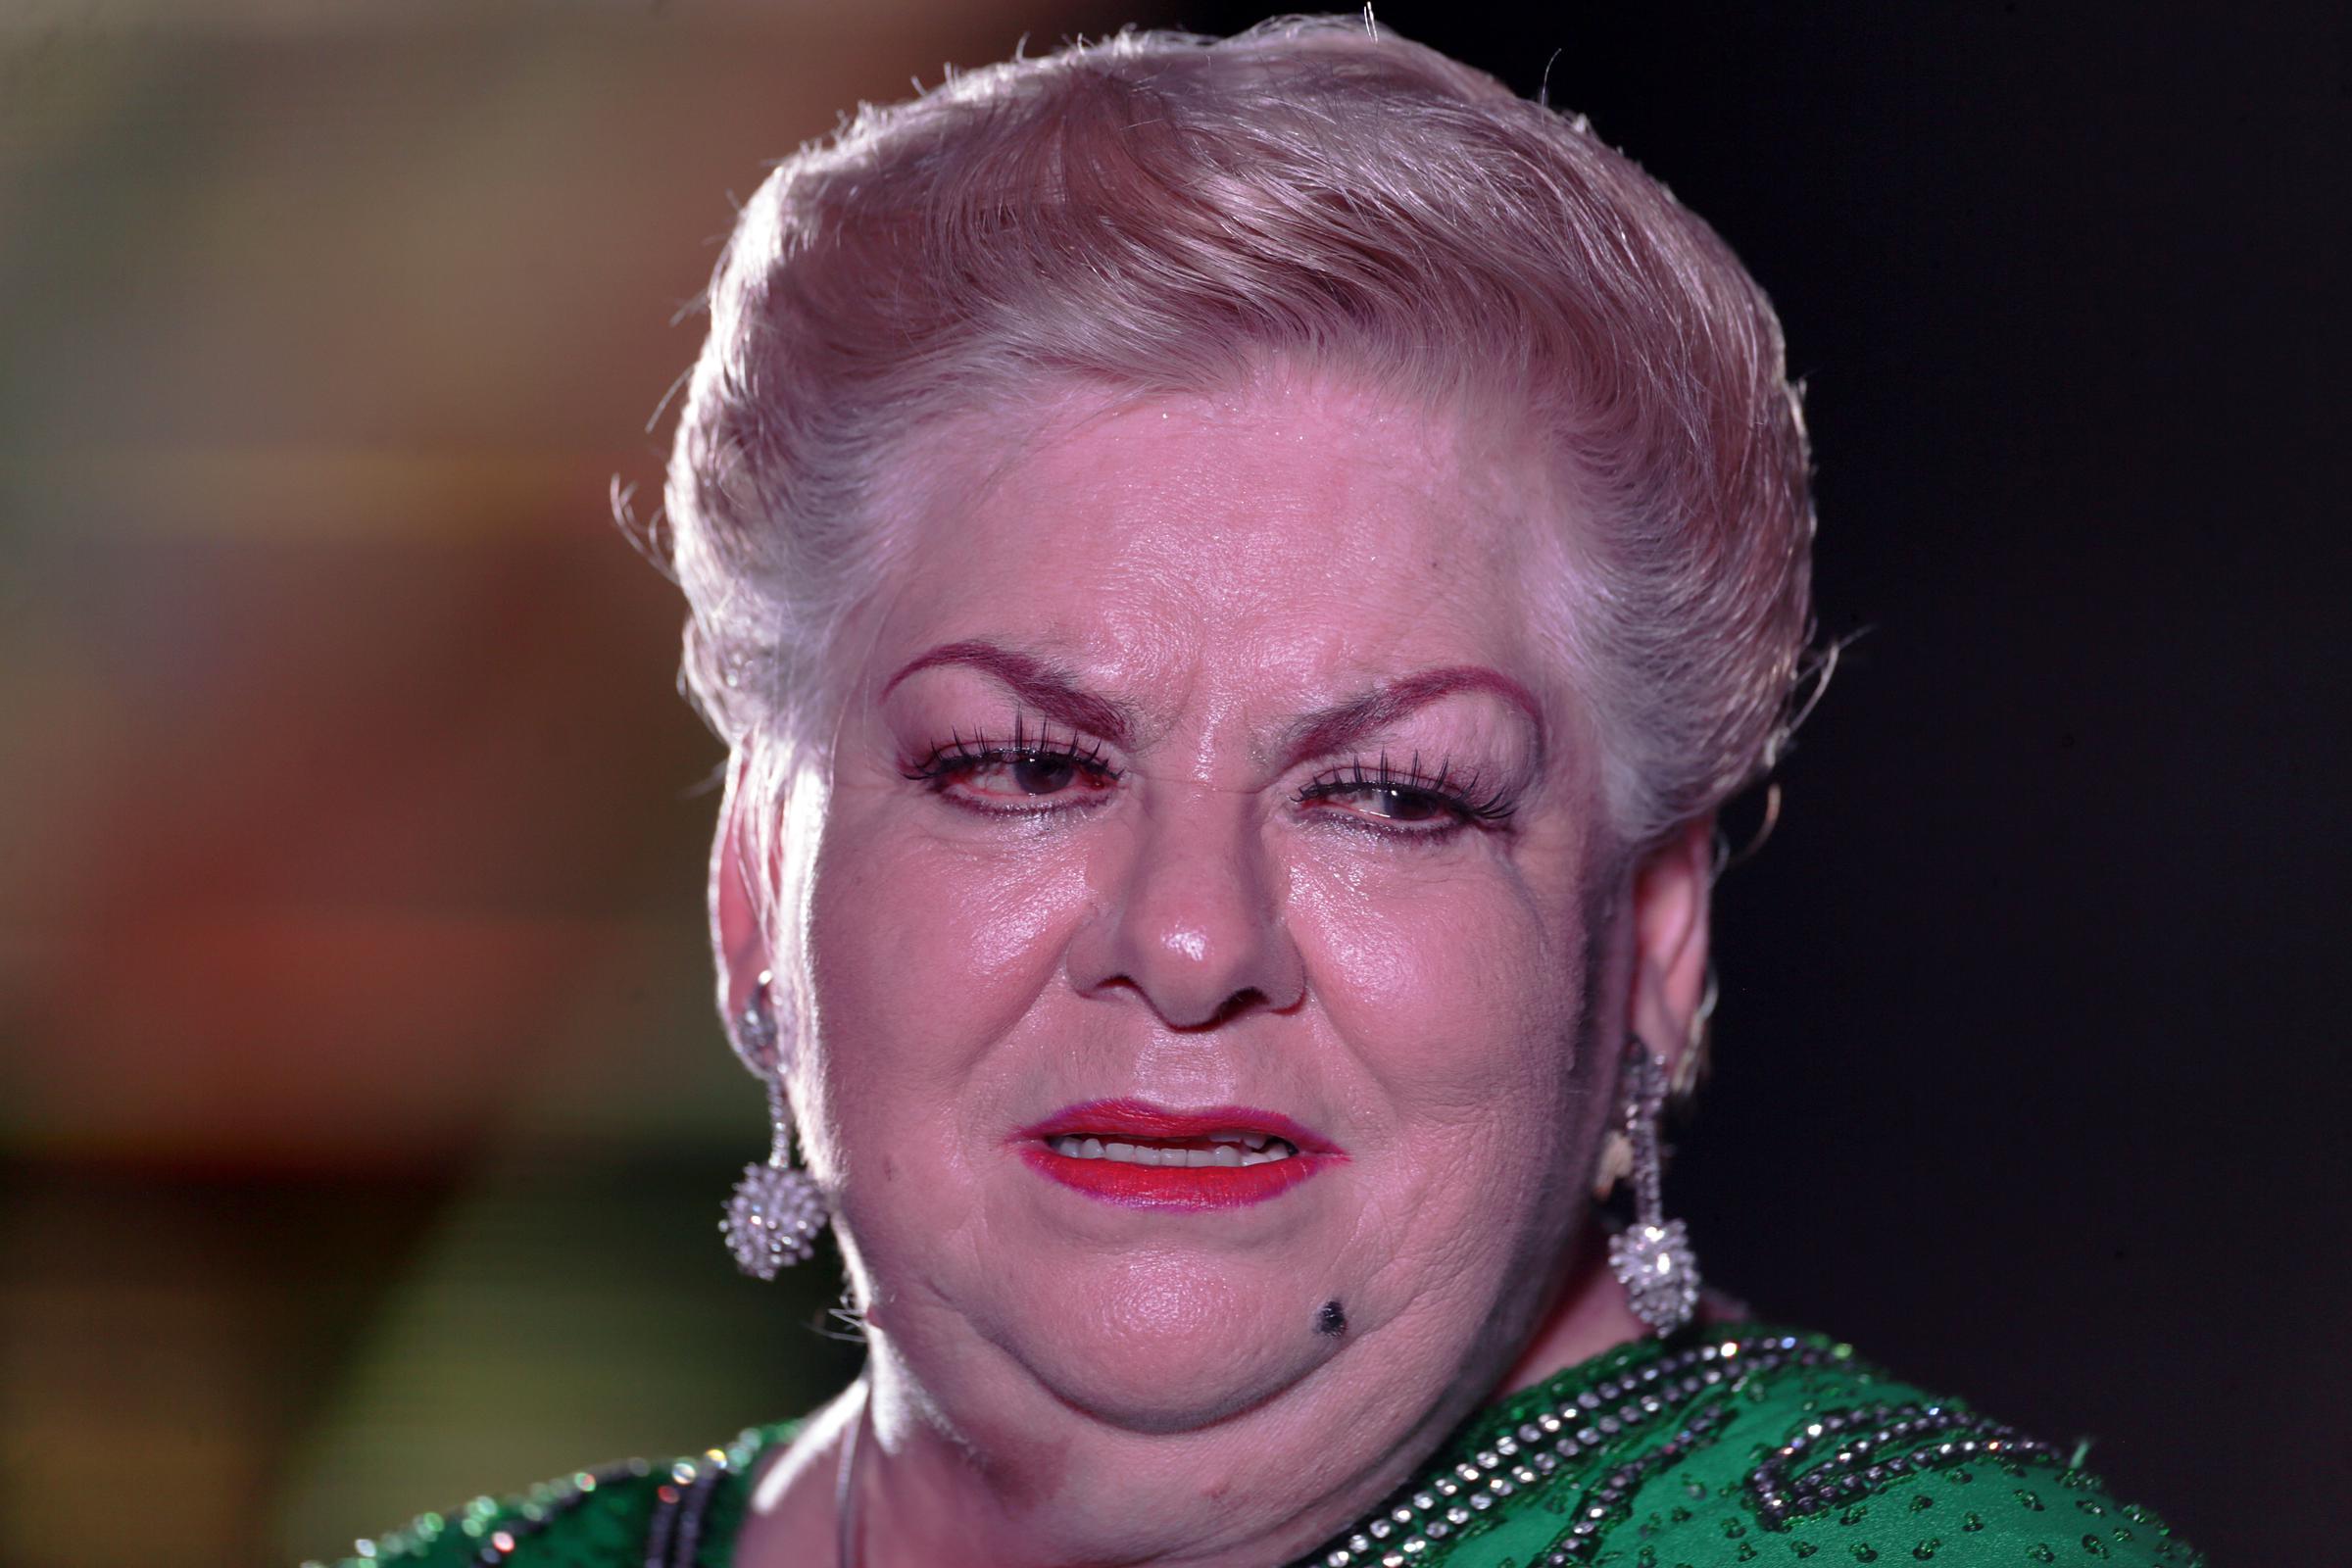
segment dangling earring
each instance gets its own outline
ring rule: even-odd
[[[1698,1299],[1699,1276],[1684,1221],[1663,1219],[1660,1192],[1662,1169],[1659,1124],[1667,1094],[1667,1074],[1663,1058],[1651,1053],[1638,1037],[1629,1038],[1622,1089],[1625,1100],[1624,1133],[1631,1147],[1637,1209],[1632,1223],[1609,1240],[1610,1268],[1626,1289],[1632,1310],[1659,1336],[1669,1335],[1689,1320]]]
[[[767,1092],[771,1128],[771,1152],[765,1162],[747,1165],[725,1207],[719,1228],[742,1272],[753,1277],[770,1281],[783,1268],[808,1259],[828,1217],[815,1182],[792,1161],[791,1125],[784,1095],[771,990],[772,975],[761,972],[738,1020],[736,1050],[762,1079]]]

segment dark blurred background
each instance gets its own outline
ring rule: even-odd
[[[609,522],[607,485],[658,479],[657,402],[698,345],[694,302],[738,196],[855,101],[1127,21],[1231,31],[1258,15],[1241,6],[984,0],[486,3],[423,0],[0,0],[0,1560],[19,1568],[234,1568],[337,1553],[355,1533],[616,1454],[695,1448],[819,1400],[856,1361],[823,1328],[838,1280],[821,1266],[778,1289],[736,1278],[711,1227],[735,1168],[761,1151],[761,1108],[710,1018],[699,902],[715,749],[670,690],[679,607]],[[1824,630],[1856,639],[1789,766],[1780,830],[1721,890],[1719,1067],[1668,1187],[1716,1280],[2054,1440],[2096,1438],[2091,1464],[2229,1563],[2338,1561],[2319,1524],[2344,1444],[2345,1067],[2334,1004],[2345,872],[2347,54],[2343,9],[2016,4],[1382,6],[1382,20],[1584,113],[1720,227],[1781,303],[1819,446]]]

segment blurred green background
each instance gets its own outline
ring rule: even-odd
[[[611,523],[610,484],[659,485],[654,408],[698,347],[697,298],[739,195],[858,99],[903,97],[911,64],[985,64],[1015,42],[1152,18],[1152,8],[944,0],[548,5],[271,0],[53,5],[0,0],[0,1560],[15,1568],[231,1567],[331,1554],[422,1509],[620,1455],[695,1449],[819,1401],[855,1365],[856,1348],[822,1335],[840,1281],[828,1262],[770,1289],[735,1276],[713,1227],[735,1170],[763,1152],[761,1099],[723,1049],[712,1014],[699,894],[717,749],[671,690],[680,606]]]

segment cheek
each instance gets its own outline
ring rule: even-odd
[[[1365,1323],[1393,1325],[1398,1344],[1423,1343],[1441,1362],[1464,1355],[1461,1334],[1531,1312],[1571,1217],[1582,1212],[1571,1182],[1591,1152],[1589,1064],[1580,1059],[1578,1026],[1585,1000],[1585,927],[1576,861],[1564,857],[1533,875],[1501,857],[1449,859],[1312,858],[1296,865],[1292,923],[1333,1029],[1364,1075],[1359,1120],[1367,1128],[1363,1226],[1378,1237],[1383,1260],[1361,1287]]]
[[[1295,863],[1291,885],[1291,924],[1334,1023],[1397,1101],[1415,1116],[1494,1116],[1547,1112],[1559,1100],[1580,1004],[1582,928],[1570,866],[1547,880],[1563,884],[1546,896],[1496,857],[1368,858],[1344,852],[1309,855]]]
[[[809,913],[809,962],[818,1005],[817,1069],[834,1092],[893,1097],[954,1085],[987,1048],[1017,1022],[1055,974],[1067,932],[1088,905],[1082,861],[1075,856],[1042,853],[1032,844],[1012,853],[938,838],[910,828],[885,806],[837,803],[820,847]],[[837,1070],[854,1056],[856,1073]]]

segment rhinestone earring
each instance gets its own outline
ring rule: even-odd
[[[1700,1279],[1684,1221],[1663,1218],[1660,1192],[1662,1172],[1659,1121],[1666,1101],[1668,1082],[1665,1062],[1637,1037],[1629,1038],[1622,1086],[1625,1103],[1624,1134],[1631,1147],[1637,1209],[1632,1223],[1609,1240],[1610,1268],[1626,1290],[1632,1310],[1663,1338],[1690,1320],[1697,1300]]]
[[[762,971],[736,1022],[736,1050],[761,1078],[767,1093],[771,1129],[771,1151],[765,1162],[747,1165],[725,1206],[719,1228],[741,1271],[760,1280],[772,1280],[782,1268],[808,1260],[828,1217],[815,1182],[793,1161],[791,1124],[784,1095],[772,997],[772,975]]]

